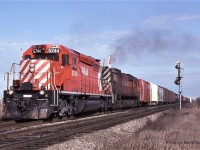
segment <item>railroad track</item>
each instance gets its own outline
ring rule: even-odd
[[[1,131],[2,127],[16,123],[13,121],[0,121],[0,129]]]
[[[26,130],[20,131],[1,134],[0,135],[0,149],[37,149],[46,147],[53,144],[68,140],[70,136],[82,133],[92,132],[93,131],[106,128],[122,123],[135,119],[136,119],[149,115],[166,110],[167,109],[176,107],[180,106],[177,104],[173,104],[171,105],[167,105],[156,107],[148,107],[144,109],[139,109],[136,111],[128,111],[125,113],[118,113],[111,115],[100,117],[95,118],[87,119],[65,123],[54,124],[47,126],[43,126]]]
[[[61,122],[66,121],[72,120],[85,119],[83,118],[98,116],[96,117],[103,115],[111,115],[115,113],[122,113],[130,110],[120,110],[122,111],[118,111],[98,113],[98,112],[94,114],[93,112],[93,114],[89,114],[79,115],[78,116],[69,118],[65,117],[61,119],[57,118],[52,118],[52,120],[45,120],[47,121],[39,120],[33,120],[21,122],[16,123],[15,121],[11,120],[0,121],[0,133],[8,132],[12,132],[12,131],[20,129],[27,128],[31,126],[43,125],[49,123]],[[137,111],[143,109],[142,107],[138,107],[140,108],[135,108],[134,111]],[[157,106],[153,106],[151,107],[155,107]]]
[[[144,108],[136,108],[133,110],[119,111],[117,112],[98,114],[91,116],[90,115],[88,116],[87,114],[86,118],[83,118],[83,116],[78,117],[69,119],[70,118],[60,119],[54,119],[54,121],[48,121],[44,122],[41,120],[34,121],[30,122],[18,123],[12,122],[14,123],[9,126],[6,126],[2,127],[4,130],[0,129],[0,131],[3,130],[0,133],[0,139],[2,139],[6,137],[8,138],[12,138],[16,136],[17,135],[22,135],[28,133],[34,133],[37,127],[37,132],[41,132],[46,130],[47,129],[51,130],[52,129],[55,127],[53,126],[57,127],[57,123],[61,124],[59,125],[60,127],[65,126],[67,122],[68,127],[71,127],[71,123],[73,128],[74,124],[74,122],[78,122],[80,120],[90,120],[90,117],[94,118],[95,117],[103,117],[106,115],[111,115],[111,117],[117,113],[117,114],[122,113],[126,113],[129,111],[133,112],[133,111],[137,113],[139,111],[144,110]],[[150,109],[149,107],[146,109]],[[150,108],[153,109],[153,108],[154,107]],[[6,128],[8,130],[5,130]]]
[[[84,119],[85,118],[95,116],[99,116],[108,114],[117,113],[115,112],[105,112],[103,113],[90,114],[78,115],[79,116],[69,118],[65,117],[61,119],[57,118],[52,118],[52,120],[33,120],[21,122],[16,123],[16,122],[12,120],[0,121],[0,133],[9,132],[13,130],[17,130],[23,128],[27,128],[31,126],[43,125],[43,124],[59,122],[67,121],[72,120]],[[139,109],[138,107],[137,109]]]

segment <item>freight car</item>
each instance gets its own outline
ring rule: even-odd
[[[166,88],[163,87],[164,93],[164,103],[166,104],[175,103],[177,101],[177,97],[176,93],[175,93],[171,91]]]
[[[13,85],[8,89],[4,91],[4,96],[3,100],[4,106],[4,119],[45,119],[55,115],[61,117],[85,112],[98,111],[105,111],[109,109],[122,109],[137,106],[139,103],[138,79],[129,74],[124,74],[118,69],[100,65],[100,60],[90,57],[61,45],[41,44],[43,45],[33,45],[24,52],[20,64],[19,79],[15,79],[15,71],[13,68]]]
[[[138,82],[139,87],[139,91],[140,97],[139,96],[140,104],[156,105],[159,104],[168,104],[177,102],[177,94],[171,91],[166,88],[160,86],[153,83],[151,83],[141,79],[139,79]]]
[[[163,87],[159,86],[158,87],[158,102],[159,104],[163,104],[164,102],[164,91]]]
[[[139,97],[140,105],[149,105],[150,103],[150,83],[144,80],[140,79],[138,81],[139,88],[139,92],[140,96]]]
[[[158,103],[158,85],[154,84],[155,83],[150,83],[150,104],[153,105],[157,105]]]
[[[182,96],[182,102],[185,103],[190,102],[190,99],[184,96]]]

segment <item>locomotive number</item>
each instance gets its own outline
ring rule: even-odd
[[[72,76],[78,76],[78,72],[73,70],[72,71]]]
[[[49,48],[48,51],[48,53],[60,53],[60,49],[58,48]]]
[[[86,76],[88,76],[88,68],[82,67],[81,68],[82,74]]]
[[[34,48],[32,52],[34,53],[32,54],[42,53],[42,49],[38,48]]]

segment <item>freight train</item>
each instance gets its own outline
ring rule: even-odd
[[[68,116],[88,112],[103,111],[120,109],[131,108],[143,105],[157,104],[174,103],[177,101],[177,94],[165,88],[141,79],[138,79],[130,74],[126,74],[115,68],[111,68],[107,66],[103,66],[101,61],[90,56],[87,56],[74,50],[61,45],[41,44],[43,45],[33,45],[24,52],[20,64],[19,78],[15,79],[16,72],[13,65],[13,73],[12,86],[8,87],[4,92],[3,100],[4,108],[4,119],[12,119],[16,120],[21,119],[46,119],[55,115],[59,117]],[[7,79],[9,81],[9,75]]]

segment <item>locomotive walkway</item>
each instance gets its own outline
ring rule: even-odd
[[[50,145],[56,144],[70,139],[70,136],[72,136],[83,133],[86,133],[98,130],[103,129],[132,120],[140,118],[169,109],[178,107],[180,105],[178,104],[172,104],[168,105],[163,105],[155,107],[146,107],[146,108],[127,111],[124,113],[117,113],[110,115],[99,117],[80,120],[75,121],[66,123],[52,124],[54,125],[36,127],[31,129],[23,130],[19,130],[15,132],[6,132],[0,133],[0,149],[8,150],[15,149],[37,149],[46,147]]]

